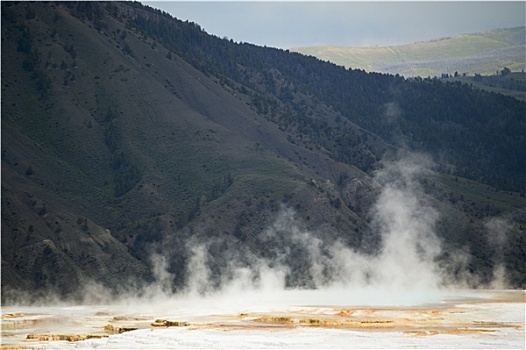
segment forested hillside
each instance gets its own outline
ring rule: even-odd
[[[441,84],[437,79],[422,79],[411,83],[399,77],[347,69],[309,57],[276,49],[260,47],[245,43],[238,44],[206,34],[198,25],[165,20],[171,16],[150,9],[152,18],[139,16],[133,18],[134,25],[163,42],[166,46],[209,74],[226,76],[236,81],[279,99],[297,114],[301,114],[301,102],[294,99],[294,94],[298,92],[310,95],[333,107],[347,119],[391,142],[401,138],[412,148],[422,150],[436,155],[447,153],[448,161],[457,169],[455,174],[478,180],[505,189],[525,192],[523,177],[525,172],[522,149],[513,146],[525,145],[524,134],[521,129],[523,121],[524,104],[509,98],[472,89],[466,84]],[[488,138],[493,138],[499,150],[495,152],[486,148]],[[393,107],[396,111],[398,122],[394,126],[388,122]],[[503,120],[495,116],[503,112],[511,116]],[[254,81],[255,71],[263,75],[258,81]],[[289,84],[280,84],[279,89],[276,79],[280,79]],[[263,100],[259,104],[264,105],[269,103]],[[498,123],[498,129],[493,128]]]
[[[385,183],[382,174],[398,158],[424,159],[414,185],[405,184],[424,204],[440,214],[428,226],[441,240],[434,261],[445,269],[449,281],[469,274],[471,286],[489,286],[497,266],[505,267],[507,286],[525,286],[525,135],[524,102],[457,83],[445,83],[435,79],[406,80],[401,77],[348,69],[295,53],[212,37],[195,23],[182,22],[160,11],[132,2],[2,2],[2,301],[10,301],[23,290],[35,297],[52,291],[64,298],[79,297],[79,290],[90,284],[117,292],[157,281],[171,291],[181,290],[189,283],[196,256],[206,256],[207,284],[218,287],[227,278],[231,264],[250,265],[263,259],[286,265],[288,286],[317,287],[309,259],[314,242],[320,256],[329,259],[334,243],[374,255],[381,249],[382,234],[376,212]],[[400,169],[389,181],[408,181]],[[498,246],[488,229],[500,227]],[[298,241],[301,232],[309,232],[314,241]],[[320,273],[329,281],[330,266]]]

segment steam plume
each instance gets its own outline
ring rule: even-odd
[[[381,243],[375,253],[365,253],[357,248],[348,246],[331,230],[309,231],[292,209],[283,206],[272,225],[259,236],[260,243],[266,247],[262,256],[218,240],[194,237],[186,242],[186,268],[185,287],[173,296],[175,277],[169,270],[169,252],[151,255],[151,264],[157,282],[147,287],[128,287],[126,295],[146,298],[151,302],[173,300],[199,300],[198,304],[205,308],[210,304],[219,305],[230,312],[260,305],[281,303],[289,305],[297,304],[378,305],[405,305],[439,301],[446,291],[444,284],[452,281],[447,279],[443,267],[436,262],[442,251],[441,242],[435,233],[435,225],[440,215],[419,185],[422,176],[429,176],[434,165],[428,157],[420,154],[407,154],[398,160],[384,163],[383,169],[377,172],[374,179],[381,190],[371,212],[371,225],[381,238]],[[496,248],[495,288],[506,286],[502,254],[510,226],[504,219],[494,219],[487,222],[488,237]],[[460,254],[451,254],[454,264],[466,265],[470,257],[465,251]],[[93,284],[88,295],[113,297],[111,293],[103,293],[101,285]],[[219,258],[211,253],[219,251],[213,245],[224,247]],[[130,298],[123,296],[122,300],[129,302]]]
[[[262,242],[269,246],[271,251],[266,258],[251,256],[249,265],[231,263],[228,279],[223,279],[222,291],[252,291],[272,288],[274,294],[279,293],[286,286],[303,286],[317,289],[320,295],[329,294],[333,298],[341,298],[343,303],[417,303],[432,297],[439,291],[442,279],[436,260],[441,251],[441,244],[434,232],[434,225],[439,216],[418,185],[419,177],[429,172],[433,164],[426,156],[413,154],[398,161],[386,163],[384,169],[376,174],[375,178],[382,190],[373,209],[373,225],[382,237],[382,245],[376,254],[369,255],[347,246],[341,241],[329,235],[307,231],[291,208],[283,208],[272,226],[261,235]],[[203,245],[193,247],[190,262],[188,290],[205,295],[210,272],[207,266],[208,252]]]

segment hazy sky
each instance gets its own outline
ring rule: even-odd
[[[501,1],[436,2],[430,1],[412,2],[346,1],[330,2],[326,1],[308,2],[246,1],[242,2],[224,1],[143,1],[144,4],[166,11],[176,18],[197,23],[210,34],[230,38],[237,42],[248,42],[260,45],[284,48],[299,46],[322,45],[367,46],[401,44],[438,38],[463,33],[470,33],[525,25],[526,2],[522,1],[505,2]]]

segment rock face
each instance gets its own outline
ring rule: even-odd
[[[62,341],[75,342],[90,339],[99,339],[108,336],[102,335],[62,335],[64,334],[58,335],[44,335],[28,334],[25,340],[32,341],[48,342],[51,341]]]
[[[156,319],[151,325],[154,327],[185,327],[191,325],[187,322],[181,321],[172,321],[161,319]]]

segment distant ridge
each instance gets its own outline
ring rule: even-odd
[[[478,74],[485,75],[492,75],[506,67],[515,72],[519,72],[525,69],[525,54],[526,50],[525,41],[525,27],[514,27],[516,28],[497,29],[481,33],[462,34],[420,42],[400,45],[377,47],[312,46],[292,48],[289,50],[312,56],[354,69],[362,69],[368,72],[376,72],[398,74],[408,77],[420,76],[425,77],[441,76],[441,74],[452,74],[456,73],[470,75]]]

